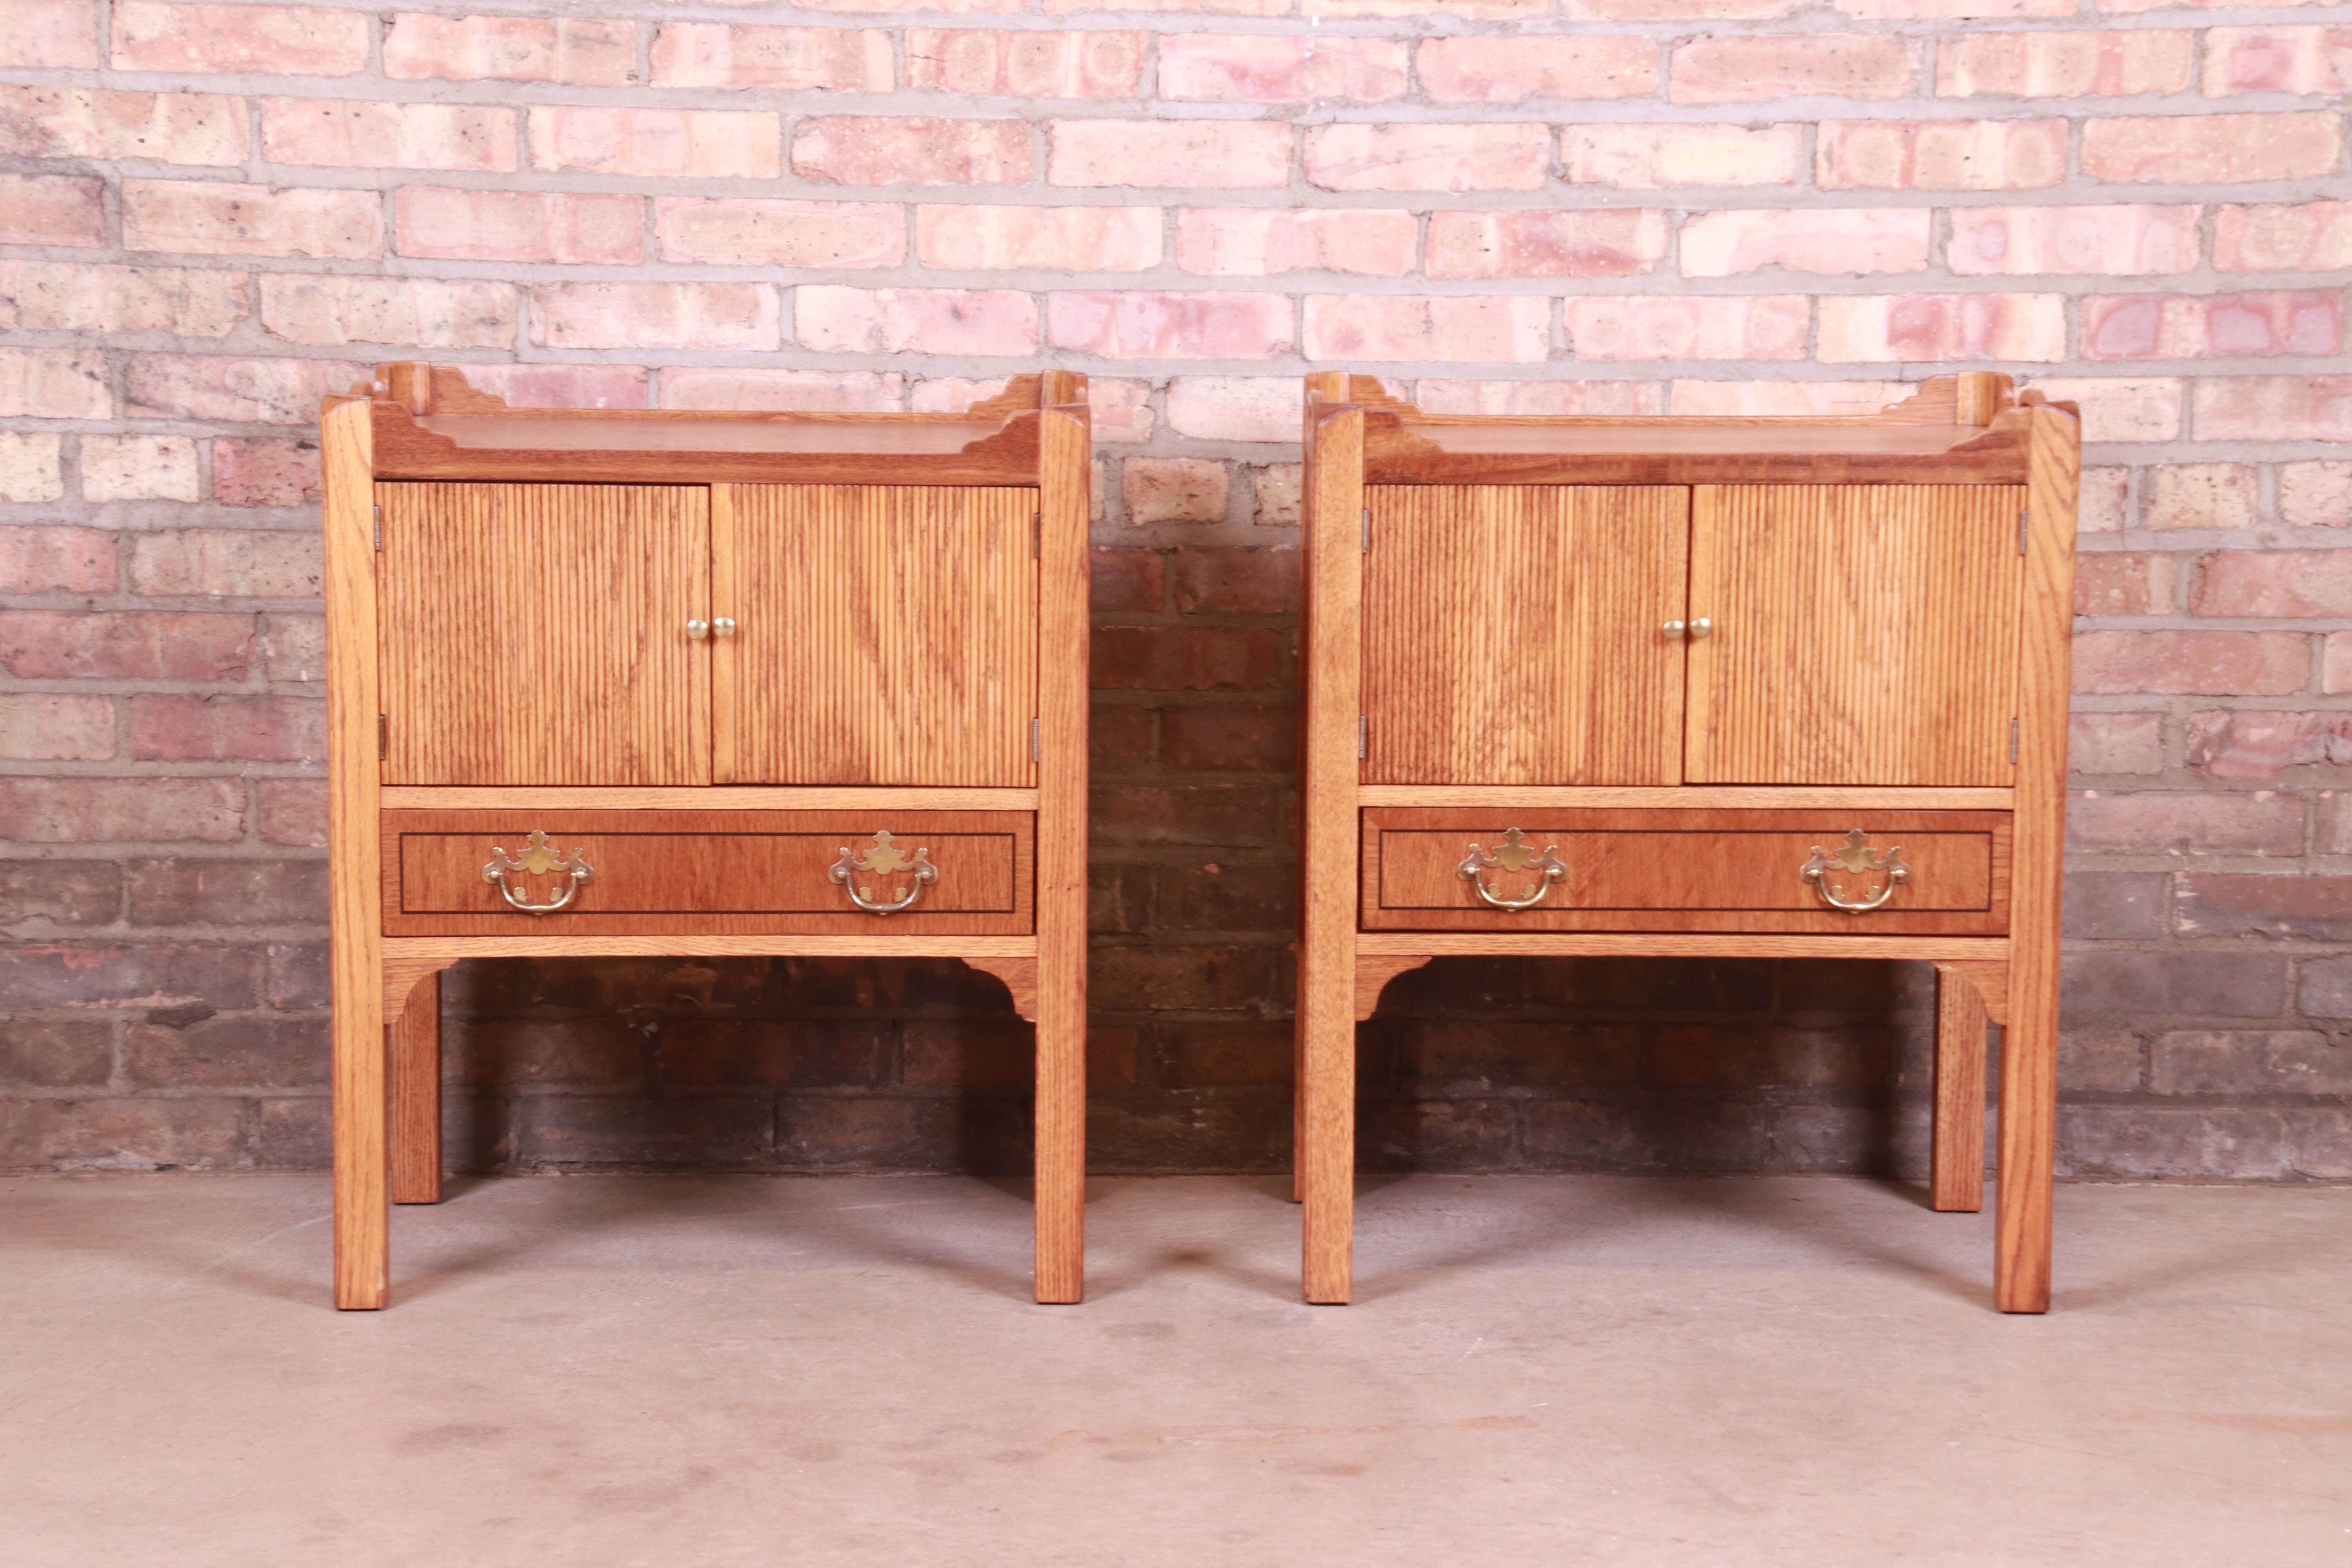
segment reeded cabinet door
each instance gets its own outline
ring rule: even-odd
[[[1712,635],[1691,643],[1685,773],[1689,783],[1998,786],[2011,784],[2022,562],[2019,548],[2022,486],[1697,486],[1693,492],[1690,615],[1712,622]]]
[[[1684,616],[1688,491],[1681,487],[1373,486],[1362,606],[1366,784],[1674,784],[1680,777],[1685,646],[1662,629]]]
[[[1029,489],[846,485],[713,487],[714,614],[735,621],[733,635],[714,641],[715,771],[720,784],[1029,787],[1034,784],[1031,724],[1037,711],[1037,492]]]
[[[709,613],[709,504],[703,487],[385,481],[375,486],[383,537],[378,563],[380,664],[386,727],[383,781],[392,784],[677,786],[710,781],[707,673],[686,624]]]

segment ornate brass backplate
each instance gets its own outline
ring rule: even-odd
[[[854,855],[848,847],[841,847],[841,858],[829,870],[829,879],[844,888],[855,906],[875,915],[890,915],[913,907],[924,888],[939,880],[940,871],[928,858],[928,848],[918,847],[911,858],[898,847],[890,831],[877,830],[869,844]],[[912,881],[902,890],[877,897],[875,885],[902,873],[909,874]],[[877,880],[861,889],[853,880],[861,872]]]
[[[1903,859],[1901,847],[1891,847],[1883,853],[1870,848],[1865,829],[1851,829],[1843,847],[1832,853],[1813,845],[1811,858],[1800,869],[1801,878],[1812,885],[1823,902],[1832,909],[1853,914],[1867,913],[1885,904],[1899,885],[1908,880],[1912,870]],[[1877,878],[1875,891],[1854,892],[1855,884],[1867,890]]]
[[[1470,844],[1468,856],[1458,867],[1458,874],[1471,883],[1479,899],[1490,906],[1509,910],[1527,910],[1541,900],[1553,884],[1564,878],[1568,869],[1556,857],[1558,845],[1549,845],[1539,854],[1525,842],[1520,829],[1511,826],[1491,852],[1475,843]],[[1532,871],[1539,874],[1539,879],[1528,881],[1517,897],[1500,896],[1489,887],[1483,874],[1491,868],[1515,874]]]
[[[483,880],[498,887],[509,905],[521,913],[537,916],[558,912],[571,904],[579,889],[593,879],[593,871],[577,847],[565,855],[552,847],[543,831],[530,831],[523,853],[511,858],[502,847],[494,847],[494,857],[483,868]],[[560,893],[549,902],[533,904],[506,879],[509,874],[544,876],[562,872],[569,878]]]

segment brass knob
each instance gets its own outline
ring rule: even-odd
[[[1685,637],[1686,629],[1685,621],[1677,619],[1672,619],[1664,622],[1662,628],[1664,637],[1670,639],[1679,639]]]
[[[1691,638],[1703,638],[1710,635],[1714,629],[1711,620],[1706,617],[1697,617],[1690,621],[1688,629]]]
[[[698,641],[705,639],[709,634],[711,629],[709,624],[700,619],[689,619],[686,624],[686,630],[689,639]]]
[[[733,636],[737,629],[737,623],[730,617],[715,617],[709,625],[712,637],[723,638]]]

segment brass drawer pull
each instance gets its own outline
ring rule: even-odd
[[[1819,845],[1813,846],[1811,858],[1800,869],[1801,878],[1813,885],[1822,900],[1831,908],[1852,914],[1866,913],[1886,904],[1897,887],[1909,879],[1911,869],[1903,860],[1901,847],[1892,847],[1883,853],[1869,848],[1867,832],[1859,828],[1849,831],[1845,843],[1836,853],[1825,852]],[[1832,886],[1827,874],[1835,871],[1859,877],[1882,872],[1885,878],[1874,893],[1858,900],[1843,896]]]
[[[529,836],[524,852],[519,857],[509,857],[503,847],[494,846],[494,858],[483,868],[483,880],[498,887],[510,908],[528,915],[541,916],[562,910],[571,904],[580,888],[593,879],[593,869],[585,861],[580,848],[562,855],[551,847],[543,831],[534,830]],[[560,894],[547,903],[531,903],[505,879],[509,872],[537,876],[558,872],[567,873],[568,879]]]
[[[928,848],[919,847],[910,859],[894,842],[892,833],[882,829],[874,834],[871,844],[853,855],[848,846],[841,848],[842,858],[829,869],[829,879],[845,889],[855,907],[880,917],[906,910],[915,904],[924,888],[939,880],[940,871],[928,858]],[[876,899],[874,885],[861,890],[852,879],[862,871],[878,881],[904,872],[911,874],[912,881],[896,900]]]
[[[1490,906],[1507,910],[1524,910],[1541,901],[1552,885],[1564,878],[1568,868],[1556,858],[1557,845],[1548,846],[1540,856],[1524,842],[1520,829],[1511,827],[1491,853],[1474,842],[1458,869],[1459,876],[1471,882],[1479,899]],[[1528,883],[1519,898],[1500,897],[1488,887],[1483,872],[1494,868],[1514,873],[1531,870],[1541,873],[1541,880]]]

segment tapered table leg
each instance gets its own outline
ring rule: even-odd
[[[391,1100],[391,1202],[403,1205],[436,1204],[441,1199],[443,1163],[441,1102],[441,972],[436,971],[418,980],[391,1031],[389,1072]]]

